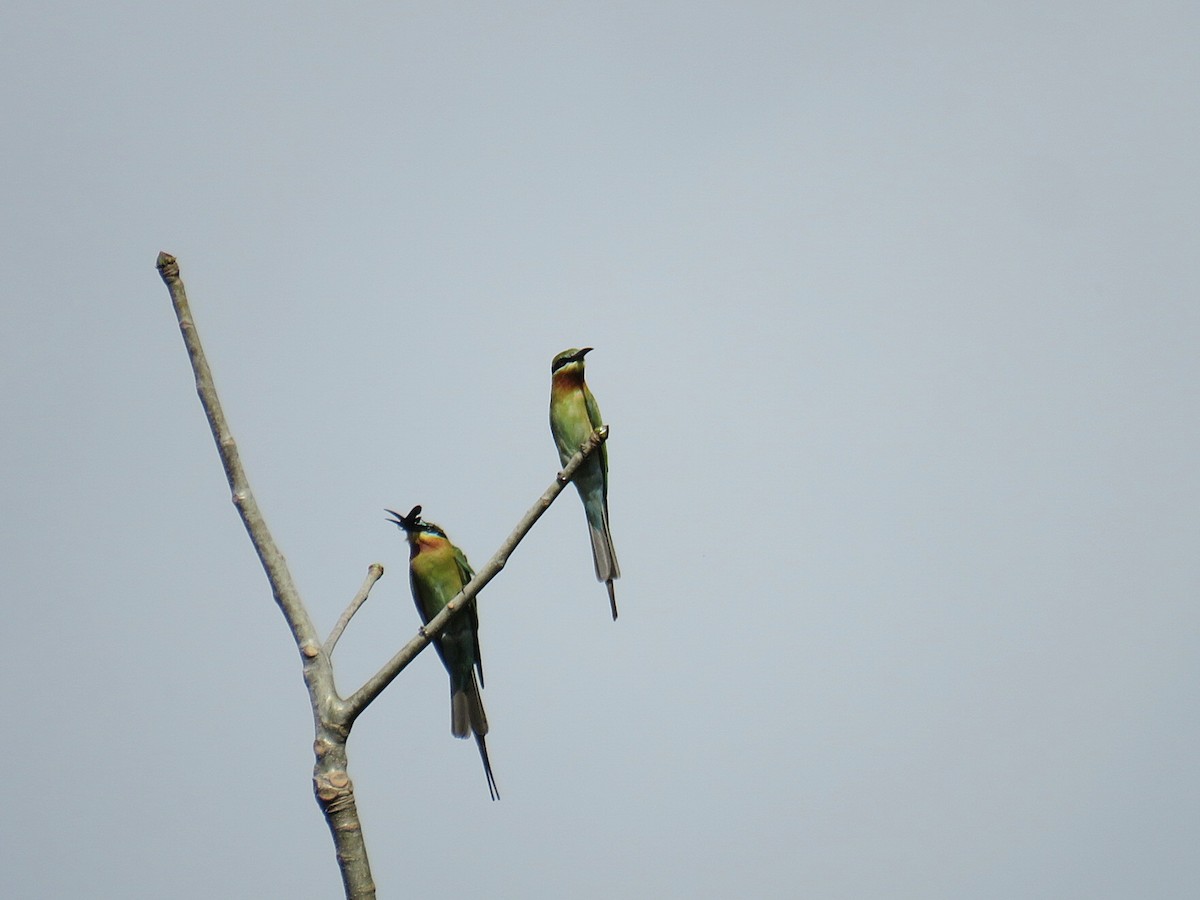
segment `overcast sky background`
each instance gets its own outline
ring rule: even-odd
[[[382,511],[420,503],[479,566],[553,477],[558,462],[545,419],[552,355],[589,344],[588,379],[610,424],[611,515],[622,572],[616,625],[593,571],[579,500],[565,493],[480,599],[491,754],[503,800],[491,804],[473,745],[451,739],[445,674],[432,652],[421,657],[356,724],[349,759],[380,897],[1190,898],[1200,880],[1200,366],[1200,103],[1200,9],[1191,3],[840,3],[194,4],[13,2],[0,9],[0,260],[4,654],[6,789],[0,808],[0,894],[10,897],[337,897],[342,892],[329,835],[311,794],[311,719],[296,652],[229,497],[155,257],[175,253],[254,490],[321,632],[329,630],[375,560],[387,571],[336,652],[339,686],[347,695],[416,631],[403,542]]]

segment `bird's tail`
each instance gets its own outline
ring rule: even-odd
[[[480,736],[488,734],[488,724],[477,682],[473,671],[469,680],[462,688],[452,691],[452,713],[451,730],[454,737],[467,738],[472,732]]]
[[[473,672],[465,687],[452,693],[452,718],[451,729],[454,737],[465,738],[474,733],[488,783],[489,792],[493,800],[498,800],[499,796],[487,751],[485,737],[488,732],[488,723],[475,677]]]
[[[599,581],[605,582],[609,596],[613,621],[617,620],[617,610],[613,581],[621,576],[609,528],[607,504],[602,498],[601,502],[585,504],[588,514],[588,521],[596,576]]]
[[[476,734],[476,742],[480,754],[488,785],[490,796],[493,801],[501,799],[500,797],[493,774],[488,755],[485,738],[482,734]]]

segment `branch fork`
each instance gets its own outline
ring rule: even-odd
[[[383,573],[383,566],[373,562],[362,585],[322,643],[283,557],[273,539],[250,488],[235,441],[226,421],[191,312],[176,258],[161,251],[156,266],[167,287],[195,377],[196,390],[209,423],[230,488],[232,502],[237,509],[266,574],[274,596],[302,656],[304,680],[308,688],[314,719],[314,793],[331,830],[347,900],[372,900],[376,895],[351,782],[347,769],[346,741],[357,717],[446,626],[448,622],[502,570],[512,552],[569,481],[586,457],[608,438],[609,426],[601,426],[584,442],[492,556],[460,592],[361,687],[344,700],[337,692],[331,658],[337,643]]]

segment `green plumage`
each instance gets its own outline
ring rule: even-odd
[[[552,361],[552,382],[549,417],[551,429],[561,461],[564,465],[603,422],[598,405],[584,379],[584,357],[592,348],[572,348],[556,355]],[[608,457],[606,444],[602,444],[577,470],[573,479],[585,509],[597,579],[606,583],[613,620],[618,618],[613,581],[621,576],[610,532],[608,506]]]
[[[435,648],[449,676],[451,696],[451,732],[455,737],[466,738],[474,734],[486,775],[492,800],[499,799],[487,752],[485,739],[488,725],[480,694],[484,682],[478,632],[479,624],[476,602],[473,597],[467,607],[454,617],[434,641]],[[397,525],[405,531],[410,547],[410,583],[415,604],[423,625],[427,624],[468,584],[474,574],[464,554],[448,538],[441,527],[420,519],[421,507],[417,506],[405,517],[389,510]]]

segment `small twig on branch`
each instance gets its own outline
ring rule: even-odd
[[[333,651],[342,634],[352,618],[367,599],[370,591],[385,571],[380,563],[373,563],[369,568],[366,579],[358,592],[333,628],[322,649],[326,656],[332,656]]]
[[[575,472],[583,462],[608,437],[609,429],[607,424],[596,430],[556,476],[555,480],[521,519],[494,555],[477,572],[467,585],[371,678],[343,703],[347,727],[446,626],[452,616],[478,594],[505,566],[510,555],[536,522],[570,481]]]

